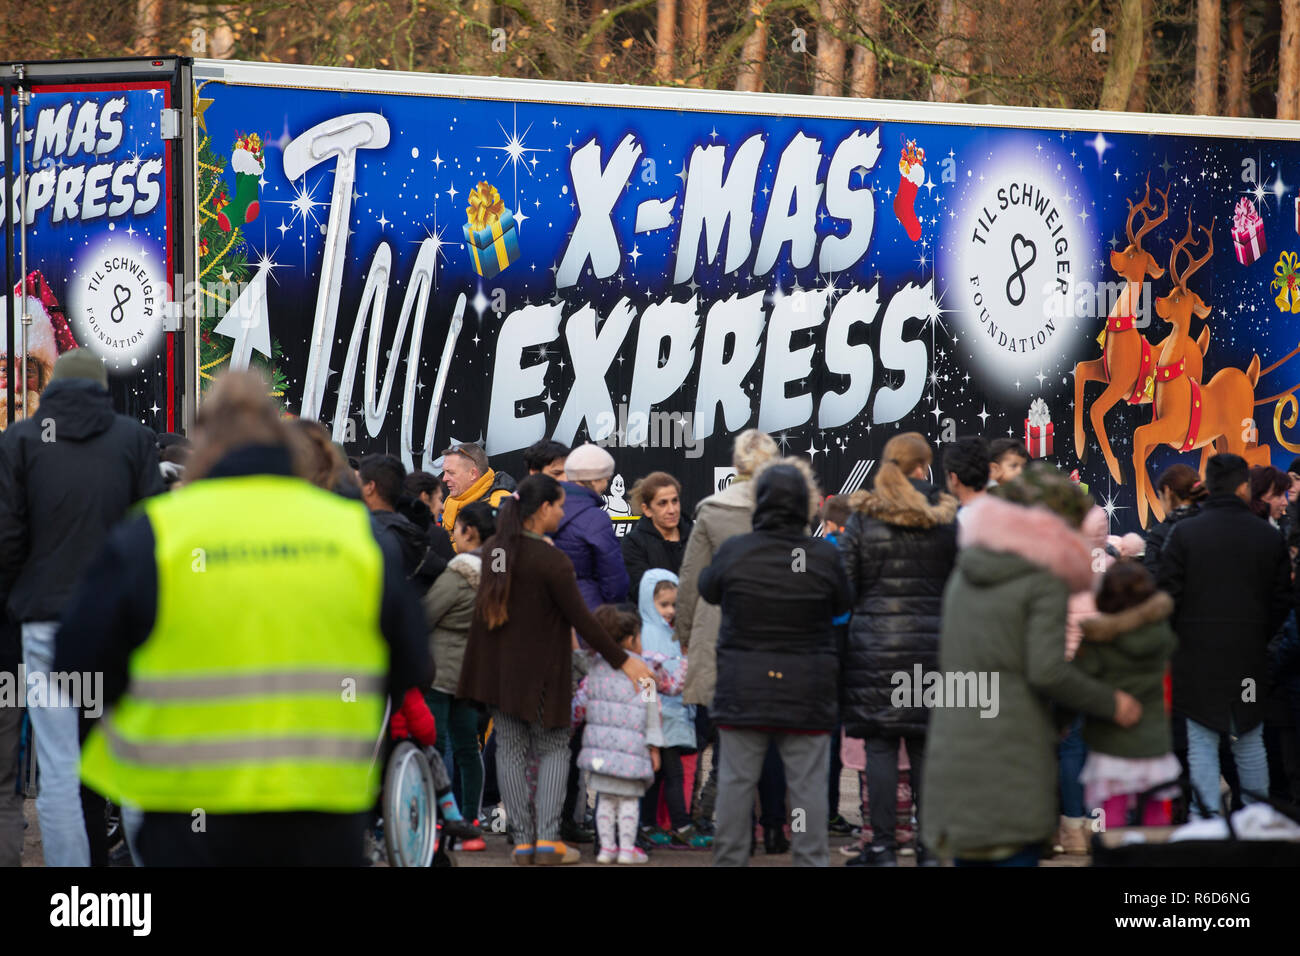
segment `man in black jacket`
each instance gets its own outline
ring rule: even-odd
[[[1173,526],[1162,552],[1159,584],[1177,603],[1172,623],[1180,641],[1172,662],[1173,709],[1187,717],[1189,770],[1195,797],[1204,815],[1220,814],[1218,753],[1221,734],[1229,734],[1244,803],[1254,802],[1269,793],[1269,773],[1262,735],[1262,712],[1257,698],[1266,676],[1267,646],[1294,603],[1287,547],[1280,533],[1249,510],[1248,464],[1238,455],[1218,454],[1208,461],[1205,481],[1210,494],[1200,513]]]
[[[405,470],[399,459],[392,455],[371,455],[362,460],[359,471],[362,498],[370,512],[372,528],[381,546],[392,557],[399,558],[406,578],[423,598],[448,562],[433,550],[428,534],[415,525],[408,517],[396,510],[402,493]]]
[[[753,795],[771,738],[775,740],[783,761],[792,806],[805,812],[804,826],[794,828],[793,847],[795,865],[828,866],[826,781],[831,731],[837,726],[839,653],[832,619],[851,609],[851,589],[835,545],[806,534],[816,504],[811,477],[784,459],[765,469],[756,480],[753,532],[727,539],[699,578],[699,592],[702,599],[721,606],[722,619],[717,648],[717,685],[711,715],[720,730],[720,757],[714,863],[719,866],[747,865],[751,840]]]
[[[73,349],[58,358],[36,416],[13,424],[0,439],[0,580],[8,581],[8,611],[21,626],[27,678],[43,672],[48,688],[60,618],[76,590],[84,570],[103,545],[110,529],[136,501],[164,491],[153,433],[138,422],[113,412],[107,388],[107,373],[102,361],[85,349]],[[41,778],[37,802],[47,866],[86,866],[91,861],[78,781],[79,744],[77,702],[83,710],[95,711],[97,702],[84,700],[30,708]]]

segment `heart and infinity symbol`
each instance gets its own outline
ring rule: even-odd
[[[1015,268],[1007,281],[1006,287],[1007,299],[1012,306],[1019,306],[1025,299],[1027,292],[1026,282],[1024,277],[1029,268],[1036,262],[1037,252],[1035,243],[1027,239],[1021,233],[1016,233],[1012,238],[1010,245],[1010,252],[1012,261]],[[1020,257],[1021,249],[1027,249],[1029,259],[1022,263]],[[1013,292],[1013,286],[1018,285],[1018,294]]]
[[[117,284],[113,291],[114,298],[116,303],[110,312],[110,318],[115,323],[121,323],[124,318],[124,306],[131,300],[131,289],[120,284]]]

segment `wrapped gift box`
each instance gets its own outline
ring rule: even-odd
[[[1263,221],[1250,200],[1243,197],[1239,201],[1234,213],[1234,221],[1231,234],[1237,258],[1240,264],[1249,265],[1258,260],[1266,251]]]
[[[504,210],[496,221],[488,224],[485,228],[476,230],[467,222],[463,227],[463,234],[472,256],[475,271],[485,279],[494,277],[518,258],[520,254],[515,221],[509,210]]]
[[[1037,458],[1051,456],[1054,452],[1054,428],[1051,422],[1041,426],[1032,425],[1027,417],[1024,421],[1025,431],[1025,444],[1032,456]]]

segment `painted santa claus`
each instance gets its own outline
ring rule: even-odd
[[[39,396],[49,381],[54,364],[59,355],[77,345],[63,310],[40,271],[31,271],[25,282],[14,286],[13,324],[16,332],[13,365],[15,379],[14,402],[14,420],[36,413],[39,404]],[[10,338],[4,322],[0,320],[0,431],[7,426],[9,419],[8,379],[8,356],[10,352]],[[25,383],[18,381],[22,376],[21,353],[21,316],[24,303],[31,321],[27,338],[27,377]]]

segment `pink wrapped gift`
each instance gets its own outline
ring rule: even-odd
[[[1249,265],[1258,260],[1266,251],[1263,221],[1249,198],[1242,197],[1235,208],[1231,233],[1237,258],[1242,265]]]

